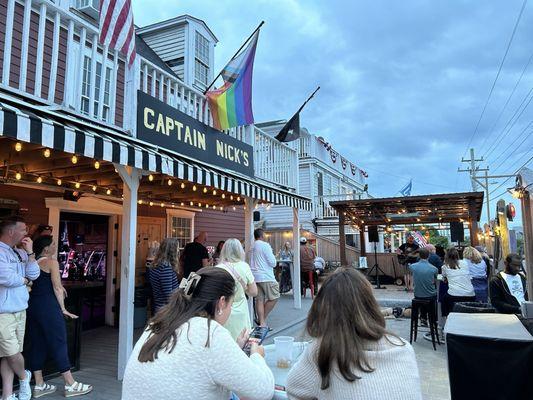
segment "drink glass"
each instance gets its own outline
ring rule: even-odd
[[[290,368],[292,363],[292,358],[294,338],[289,336],[281,336],[274,338],[275,349],[277,368]]]

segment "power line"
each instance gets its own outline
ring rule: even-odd
[[[515,147],[515,150],[519,149],[531,135],[533,133],[530,131],[529,133],[519,145]],[[496,170],[502,166],[507,160],[508,159],[504,159],[493,169]],[[518,137],[514,140],[516,141],[518,138]],[[509,148],[511,145],[507,147]]]
[[[533,156],[531,156],[528,161],[527,161],[512,174],[515,175],[522,169],[522,168],[526,166],[533,160]],[[491,194],[493,193],[501,187],[506,183],[513,177],[511,176],[503,181],[502,183],[489,193]]]
[[[474,131],[467,145],[464,153],[462,157],[464,157],[468,151],[473,140],[479,128],[480,123],[483,117],[489,102],[502,69],[511,45],[514,38],[515,34],[528,0],[524,0],[518,16],[513,29],[512,34],[507,45],[504,55],[499,66],[499,68],[495,78],[493,82],[480,116],[478,120]]]
[[[365,167],[365,169],[369,170],[369,171],[385,175],[402,179],[407,181],[411,179],[412,178],[407,178],[404,176],[393,174],[391,173],[378,170],[369,167]],[[412,181],[418,183],[431,186],[440,187],[448,189],[453,189],[451,188],[453,187],[444,185],[436,184],[418,180],[419,179],[412,179]]]
[[[505,103],[494,123],[491,128],[489,134],[485,136],[485,139],[480,147],[480,151],[482,152],[488,140],[492,135],[496,126],[506,109],[517,88],[521,81],[533,58],[533,54],[532,52],[526,64],[521,73],[521,74],[512,90]]]
[[[533,131],[526,132],[533,124],[532,120],[520,133],[498,156],[494,159],[493,163],[496,163],[507,151],[508,150],[521,138],[524,133],[526,133],[526,137],[519,145],[514,148],[514,150],[518,149],[529,137]],[[506,160],[504,160],[494,169],[498,169],[498,167]]]
[[[520,111],[520,109],[526,100],[533,91],[533,87],[532,87],[517,109],[513,115],[504,127],[496,139],[489,148],[484,158],[488,158],[501,142],[506,135],[510,132],[525,111],[533,99],[532,95],[527,102]],[[516,117],[510,126],[509,125],[515,116]],[[520,112],[517,117],[516,115],[519,110]]]

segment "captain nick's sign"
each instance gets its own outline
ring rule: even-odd
[[[200,122],[186,114],[138,90],[137,138],[157,146],[163,150],[165,149],[209,164],[231,170],[253,177],[254,173],[253,166],[253,147]]]

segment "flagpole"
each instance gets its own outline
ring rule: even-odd
[[[302,111],[305,106],[314,96],[320,89],[320,86],[318,86],[315,90],[302,105],[295,114],[297,114]]]
[[[228,62],[229,62],[235,58],[250,40],[262,26],[265,22],[266,21],[262,21],[259,25],[245,41],[231,58]],[[205,89],[203,94],[205,95],[214,84],[219,77],[221,76],[224,69],[222,69],[213,80],[209,86]]]

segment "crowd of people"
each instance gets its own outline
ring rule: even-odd
[[[19,217],[11,217],[0,221],[0,348],[2,387],[2,400],[27,400],[33,397],[38,398],[56,391],[56,386],[48,384],[44,381],[42,371],[46,360],[51,357],[64,380],[64,395],[68,397],[86,394],[92,391],[92,386],[78,382],[73,377],[70,371],[71,365],[68,355],[67,346],[65,318],[79,318],[66,310],[64,301],[66,296],[66,291],[61,283],[58,263],[55,258],[56,244],[51,236],[52,228],[47,226],[39,227],[30,239],[25,221]],[[26,329],[29,335],[31,347],[25,352],[26,360],[22,354]],[[13,382],[16,376],[19,382],[18,398],[13,392]],[[30,382],[33,375],[36,382],[32,391]]]

